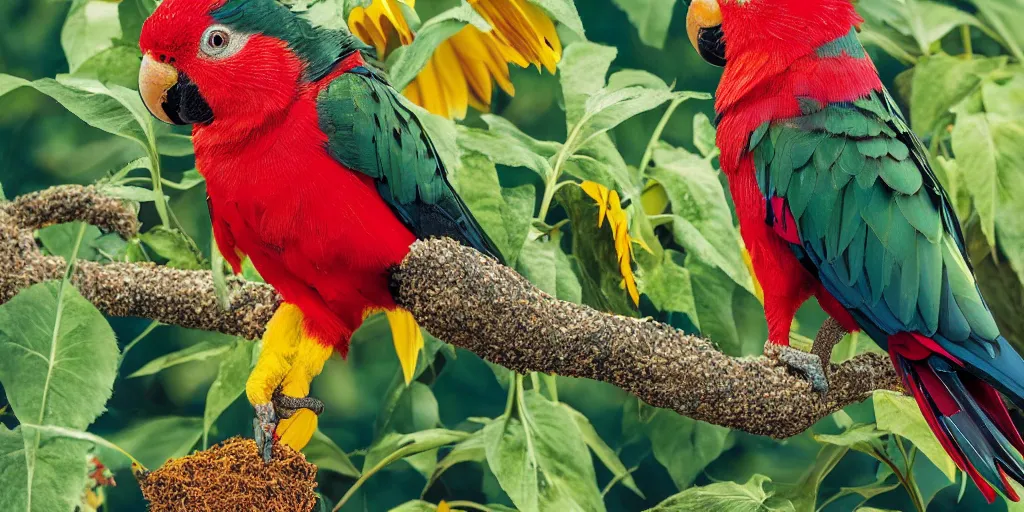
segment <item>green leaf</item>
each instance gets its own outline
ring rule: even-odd
[[[174,157],[183,157],[192,155],[194,151],[192,140],[190,136],[181,135],[173,133],[161,133],[156,137],[158,153],[162,155]]]
[[[1019,28],[1015,29],[1017,18],[1024,8],[1024,3],[1020,0],[970,0],[978,8],[981,18],[1000,35],[1003,43],[1015,57],[1018,62],[1024,62],[1024,34]]]
[[[637,485],[629,471],[621,461],[617,453],[602,439],[585,415],[563,403],[558,404],[568,413],[575,423],[581,437],[586,444],[610,471],[617,480],[640,497],[647,499]]]
[[[683,417],[672,411],[658,408],[644,425],[644,429],[651,442],[653,453],[657,461],[665,467],[678,489],[687,489],[707,466],[732,446],[733,440],[729,429]]]
[[[74,0],[66,19],[61,35],[61,44],[64,50],[70,70],[73,73],[85,62],[91,57],[113,46],[113,40],[121,37],[122,33],[118,15],[118,4],[109,2],[86,0]]]
[[[585,38],[585,31],[574,1],[572,0],[529,0],[533,3],[539,6],[548,13],[552,19],[568,28],[581,38]]]
[[[341,475],[357,479],[360,475],[359,470],[355,467],[345,452],[331,439],[318,429],[314,433],[310,441],[302,451],[308,461],[316,465],[319,469],[332,471]]]
[[[815,435],[814,439],[820,443],[830,445],[854,449],[860,452],[874,456],[875,454],[885,452],[885,447],[880,439],[888,434],[886,431],[878,430],[874,424],[865,424],[852,426],[840,434],[834,435]]]
[[[391,509],[389,512],[435,512],[439,509],[437,505],[421,500],[412,500]]]
[[[38,231],[37,235],[44,248],[49,254],[68,259],[72,256],[83,222],[74,222],[46,227]],[[100,255],[95,246],[97,240],[103,236],[99,229],[94,226],[86,225],[76,258],[81,260],[96,261],[100,259]]]
[[[602,89],[605,84],[605,79],[611,64],[617,54],[616,48],[583,41],[572,44],[565,48],[562,60],[558,66],[559,70],[567,122],[570,131],[583,117],[588,99]]]
[[[684,260],[684,255],[675,251],[667,250],[661,263],[650,269],[643,269],[639,282],[640,292],[647,295],[658,310],[664,312],[671,312],[686,313],[699,328],[699,320],[689,270],[676,262]]]
[[[463,150],[480,153],[496,164],[531,169],[543,178],[549,175],[551,171],[549,161],[561,148],[561,144],[537,141],[526,135],[504,118],[488,114],[481,117],[491,126],[488,130],[458,126],[458,144]]]
[[[796,510],[814,510],[820,486],[823,480],[827,477],[848,451],[848,447],[832,446],[825,446],[819,453],[814,464],[803,477],[800,482],[780,494],[789,499]]]
[[[707,115],[702,112],[695,115],[693,119],[694,145],[704,157],[710,157],[718,151],[716,144],[716,129],[712,124]]]
[[[203,447],[208,446],[208,438],[210,429],[223,412],[245,391],[246,384],[250,371],[254,344],[246,340],[237,340],[229,349],[220,361],[217,377],[209,388],[206,399],[203,423]]]
[[[232,350],[233,346],[222,341],[203,341],[182,350],[159,357],[150,361],[141,368],[128,376],[128,378],[135,378],[154,374],[166,369],[189,362],[203,361],[220,356]]]
[[[153,190],[141,187],[104,184],[97,187],[98,191],[104,195],[118,199],[142,203],[155,201],[157,196]]]
[[[731,211],[718,173],[706,160],[686,151],[663,145],[654,152],[655,167],[647,170],[648,176],[661,184],[665,189],[672,205],[674,240],[691,254],[706,264],[719,268],[738,284],[753,294],[753,281],[747,268],[742,259],[738,231],[734,225]]]
[[[573,420],[563,408],[539,395],[535,390],[524,392],[525,411],[520,411],[525,423],[515,418],[494,422],[483,427],[488,465],[505,491],[519,510],[526,512],[557,510],[582,510],[599,512],[605,509],[596,481],[593,465],[585,443],[580,436],[566,435],[566,432],[578,432]]]
[[[3,462],[3,469],[0,473],[0,487],[5,511],[46,512],[74,510],[81,500],[86,470],[86,459],[89,443],[62,438],[45,438],[38,430],[23,426],[10,430],[0,423],[0,458]]]
[[[105,410],[105,404],[111,395],[118,364],[119,352],[113,331],[102,314],[71,285],[57,282],[48,282],[35,285],[23,291],[0,308],[0,378],[13,411],[21,421],[38,425],[52,425],[83,430]]]
[[[873,400],[877,426],[879,430],[893,433],[909,440],[947,477],[950,483],[955,481],[957,470],[955,464],[939,443],[930,429],[916,402],[913,398],[897,393],[885,391],[876,391],[873,395]]]
[[[582,294],[581,286],[570,261],[561,247],[561,233],[556,231],[549,236],[544,235],[533,229],[528,236],[516,265],[516,270],[543,291],[554,297],[571,302],[580,302]]]
[[[920,59],[913,75],[912,84],[912,93],[909,99],[912,128],[919,134],[931,134],[951,123],[953,119],[952,109],[972,93],[976,91],[986,76],[1006,66],[1006,57],[988,58],[978,57],[968,60],[940,53]]]
[[[425,494],[428,489],[439,479],[442,474],[453,466],[460,463],[467,462],[484,462],[486,458],[484,431],[482,428],[469,437],[457,444],[438,462],[424,487],[422,494]],[[491,421],[500,421],[500,417],[499,419]]]
[[[376,442],[369,450],[364,460],[363,473],[382,463],[391,463],[418,454],[434,450],[444,446],[458,443],[468,438],[470,434],[464,432],[442,429],[431,429],[404,435],[389,433]]]
[[[765,484],[770,483],[770,479],[763,475],[755,475],[743,485],[732,482],[723,482],[688,489],[667,499],[646,512],[687,512],[691,511],[712,512],[790,512],[795,511],[794,505],[787,500],[774,496],[774,492],[765,490]]]
[[[635,316],[636,312],[633,304],[626,291],[619,286],[622,280],[610,228],[606,222],[603,227],[597,227],[598,209],[594,201],[577,186],[564,186],[556,194],[556,200],[565,209],[572,227],[572,254],[576,261],[583,303],[602,311],[612,312],[623,315]]]
[[[479,27],[489,27],[480,15],[468,4],[464,4],[454,7],[428,20],[417,30],[415,39],[412,44],[398,49],[389,56],[387,62],[387,69],[393,70],[390,77],[393,86],[400,91],[404,90],[419,73],[430,59],[437,47],[443,42],[458,32],[468,24],[473,24]]]
[[[22,86],[29,86],[57,101],[67,109],[88,124],[109,133],[133,140],[148,148],[150,134],[153,128],[151,117],[137,92],[118,85],[105,85],[97,80],[62,76],[55,80],[48,78],[30,82],[6,75],[0,74],[0,93],[6,93]]]
[[[202,436],[203,426],[203,419],[196,417],[185,417],[170,416],[151,418],[132,423],[116,433],[105,436],[107,440],[123,449],[134,456],[147,468],[156,468],[162,466],[168,459],[181,457],[190,453]],[[101,452],[101,458],[110,469],[115,471],[128,466],[128,462],[121,454],[105,456]]]
[[[630,21],[638,30],[640,39],[644,44],[659,49],[663,49],[668,33],[668,29],[673,18],[673,11],[677,0],[614,0],[615,4],[626,13]]]
[[[202,270],[208,268],[208,264],[204,260],[202,253],[191,239],[180,230],[158,226],[141,235],[140,239],[157,255],[167,260],[167,266],[187,270]]]
[[[108,85],[112,84],[131,89],[138,89],[138,79],[142,56],[136,42],[131,45],[119,44],[102,51],[90,57],[77,68],[72,75],[76,78],[92,79]]]
[[[123,40],[134,44],[139,40],[144,21],[152,14],[156,6],[156,0],[121,0],[118,6],[118,12]]]
[[[458,172],[452,177],[453,185],[461,198],[470,209],[477,221],[495,243],[510,265],[514,265],[524,244],[533,212],[535,194],[533,185],[525,185],[506,191],[502,191],[494,163],[480,153],[468,152],[463,155]]]

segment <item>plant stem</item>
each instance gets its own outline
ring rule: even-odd
[[[668,122],[676,110],[686,99],[684,98],[674,98],[671,102],[668,108],[657,125],[647,146],[638,168],[639,171],[643,176],[653,157],[653,153],[658,142],[659,142]]]
[[[545,181],[545,192],[537,219],[544,222],[549,211],[553,197],[558,188],[557,184],[563,170],[564,165],[575,150],[575,140],[579,137],[582,127],[585,123],[581,120],[573,129],[570,133],[565,143],[557,154],[555,164],[552,168],[551,172]]]
[[[919,512],[926,512],[919,494],[919,491],[915,485],[912,486],[908,479],[903,475],[892,461],[884,454],[876,450],[874,454],[875,458],[886,464],[893,472],[902,486],[905,488],[913,503],[915,508]]]
[[[516,391],[515,381],[517,377],[514,371],[509,370],[510,376],[509,383],[509,387],[506,404],[502,417],[506,419],[510,417],[513,408]]]
[[[970,29],[970,26],[964,24],[961,28],[961,37],[963,42],[964,50],[964,54],[967,60],[973,60],[973,46]]]
[[[639,469],[639,465],[628,469],[624,473],[617,475],[610,481],[609,481],[601,492],[602,497],[606,496],[609,491],[618,483],[624,479],[628,477],[634,472]]]
[[[160,165],[160,157],[156,147],[155,140],[151,139],[149,147],[150,166],[155,205],[159,217],[160,217],[162,226],[169,229],[171,225],[165,196],[163,192]]]

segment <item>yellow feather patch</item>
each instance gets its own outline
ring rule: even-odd
[[[418,356],[424,345],[424,338],[420,328],[412,314],[404,309],[397,309],[385,311],[391,328],[393,342],[400,361],[405,381],[407,385],[412,381],[416,368]]]
[[[288,446],[297,451],[301,450],[306,446],[317,429],[318,421],[317,415],[312,411],[308,409],[300,409],[291,417],[280,421],[276,430],[279,442]]]

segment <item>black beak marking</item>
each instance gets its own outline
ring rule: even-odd
[[[713,27],[705,28],[701,28],[698,32],[698,51],[702,58],[709,63],[715,66],[724,67],[726,63],[726,51],[721,24]]]
[[[212,122],[214,118],[212,110],[199,91],[198,87],[183,73],[179,73],[178,81],[167,93],[167,98],[162,107],[167,115],[177,125],[197,124],[206,124]]]

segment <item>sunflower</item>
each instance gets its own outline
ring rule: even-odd
[[[542,66],[553,72],[561,56],[561,46],[554,29],[554,24],[540,9],[524,0],[471,0],[471,5],[494,27],[488,32],[469,24],[438,46],[424,67],[402,92],[411,101],[433,113],[447,118],[460,119],[465,117],[469,106],[481,111],[490,111],[494,83],[509,95],[516,93],[510,78],[509,63],[525,68],[531,65]],[[410,44],[415,36],[405,19],[399,2],[414,8],[414,0],[374,0],[367,8],[357,7],[351,11],[348,22],[353,34],[376,48],[379,58],[383,59],[398,46]]]
[[[554,24],[540,8],[526,0],[468,0],[469,4],[493,27],[492,33],[496,39],[511,47],[531,64],[536,65],[538,69],[542,66],[553,74],[557,64],[561,60],[562,48]]]
[[[627,214],[621,205],[620,197],[617,192],[597,183],[585,180],[580,186],[586,194],[596,201],[599,208],[598,227],[602,227],[606,217],[612,232],[619,270],[623,280],[620,286],[626,289],[634,304],[639,305],[639,293],[632,265],[635,260],[634,244],[638,244],[646,250],[650,251],[649,247],[641,240],[633,238],[630,234]]]
[[[406,5],[410,8],[414,8],[415,0],[374,0],[368,7],[358,6],[353,8],[349,15],[348,24],[351,32],[364,42],[375,47],[378,57],[383,58],[397,47],[410,44],[414,40],[414,35],[403,14],[399,2]]]

